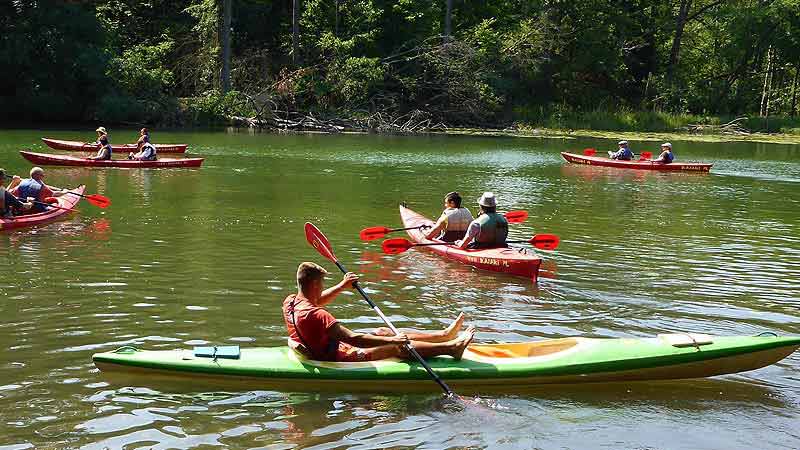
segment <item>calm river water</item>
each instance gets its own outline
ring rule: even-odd
[[[800,334],[800,146],[741,143],[711,144],[673,141],[677,158],[714,162],[712,174],[660,174],[567,165],[558,151],[616,147],[613,142],[594,139],[286,135],[210,132],[153,133],[155,143],[188,142],[191,152],[208,158],[200,170],[47,169],[47,182],[57,186],[88,185],[87,192],[109,196],[114,204],[104,211],[82,201],[79,213],[61,222],[30,230],[0,233],[2,280],[0,284],[0,449],[51,448],[291,448],[794,449],[800,448],[800,353],[762,370],[705,380],[537,388],[530,391],[480,395],[484,408],[454,408],[436,394],[309,392],[299,385],[296,392],[273,391],[257,385],[215,387],[138,378],[120,383],[95,370],[90,355],[130,344],[149,349],[169,349],[209,343],[275,347],[286,342],[279,304],[293,289],[297,262],[310,259],[337,270],[306,244],[302,225],[311,220],[327,234],[344,265],[362,274],[363,283],[398,327],[439,328],[463,310],[478,329],[477,342],[519,341],[566,336],[643,337],[671,331],[692,331],[719,335]],[[358,230],[371,225],[399,226],[398,202],[430,215],[438,214],[444,192],[462,191],[470,207],[484,190],[495,191],[503,210],[529,210],[530,220],[511,229],[512,237],[524,239],[535,233],[556,233],[563,239],[558,251],[544,254],[543,277],[536,286],[524,279],[476,271],[419,251],[384,257],[377,242],[360,242]],[[0,130],[0,167],[24,175],[31,166],[16,153],[25,147],[46,151],[39,138],[91,139],[92,132],[56,130]],[[341,296],[329,309],[351,328],[365,331],[381,324],[356,296]],[[113,143],[134,139],[134,130],[110,130]],[[657,150],[657,142],[634,142],[634,150]]]

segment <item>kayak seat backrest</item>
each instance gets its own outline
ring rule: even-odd
[[[579,342],[572,338],[566,338],[562,339],[554,339],[538,342],[513,343],[497,344],[473,344],[468,347],[469,352],[481,356],[489,358],[523,358],[544,356],[560,352],[574,347]]]

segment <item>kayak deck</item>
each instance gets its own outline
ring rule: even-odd
[[[204,158],[188,158],[176,159],[162,158],[155,161],[142,161],[122,159],[116,160],[94,160],[63,155],[56,155],[39,153],[24,151],[20,151],[21,155],[30,162],[41,165],[92,167],[142,168],[193,168],[202,166]]]
[[[666,163],[659,163],[647,160],[643,161],[632,160],[630,161],[618,160],[602,157],[581,155],[567,152],[561,152],[562,157],[567,161],[572,163],[596,166],[661,171],[679,171],[702,172],[709,172],[713,164],[703,163],[684,163],[680,162]]]
[[[431,358],[428,363],[436,373],[454,387],[483,387],[516,388],[546,384],[576,384],[580,383],[699,378],[752,370],[772,364],[793,353],[800,345],[800,337],[755,336],[751,337],[708,337],[704,335],[673,334],[641,339],[564,338],[513,344],[471,344],[460,362],[448,357]],[[437,388],[419,363],[394,359],[369,362],[345,363],[308,360],[286,347],[264,348],[242,348],[238,359],[198,357],[189,349],[150,351],[124,347],[118,350],[93,355],[93,361],[100,370],[110,372],[157,374],[182,377],[232,378],[236,380],[256,379],[265,385],[313,388],[327,386],[360,390],[384,390],[388,387],[404,390],[428,390]],[[673,342],[676,336],[685,339],[683,344]],[[710,338],[706,342],[696,336]],[[696,338],[697,345],[690,344]]]
[[[532,250],[517,248],[473,249],[462,250],[451,245],[442,245],[440,246],[426,246],[421,248],[474,267],[485,270],[510,274],[531,279],[534,283],[537,282],[541,259]],[[400,205],[400,214],[404,227],[417,227],[423,225],[434,225],[433,221],[412,210]],[[442,241],[425,239],[425,230],[406,230],[413,243],[433,243]]]
[[[7,230],[33,226],[50,222],[72,212],[64,209],[50,208],[43,212],[12,217],[13,218],[4,218],[0,217],[0,230]],[[65,194],[56,198],[58,202],[55,206],[62,208],[72,209],[81,199],[80,195],[69,194]],[[86,187],[82,185],[70,191],[82,195]]]
[[[41,138],[44,143],[49,147],[57,150],[72,151],[95,152],[99,149],[99,145],[95,144],[76,141],[52,139],[48,138]],[[186,144],[153,144],[158,153],[184,153],[189,145]],[[124,151],[128,152],[136,150],[137,144],[128,144],[116,145],[112,144],[112,151]]]

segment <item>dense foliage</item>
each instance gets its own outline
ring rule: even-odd
[[[608,113],[617,117],[646,111],[649,120],[667,115],[724,116],[794,116],[798,111],[798,76],[800,72],[800,0],[494,0],[476,1],[451,0],[452,35],[446,37],[445,22],[448,0],[429,2],[406,0],[231,0],[231,93],[222,93],[224,0],[12,0],[0,4],[0,118],[28,121],[88,121],[176,124],[214,122],[229,114],[248,115],[301,111],[323,116],[366,117],[379,113],[397,117],[417,109],[435,121],[459,126],[503,126],[514,122],[573,127],[575,118]],[[293,7],[298,4],[298,42],[293,42]]]

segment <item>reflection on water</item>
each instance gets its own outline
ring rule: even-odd
[[[714,162],[711,175],[623,171],[566,164],[559,155],[566,141],[444,137],[333,136],[285,136],[209,133],[160,133],[161,140],[190,143],[191,152],[209,157],[201,171],[48,169],[48,180],[59,187],[87,183],[87,192],[110,196],[113,205],[104,211],[82,201],[81,213],[33,230],[0,233],[0,252],[6,275],[0,285],[0,422],[3,426],[0,448],[401,448],[799,448],[800,354],[765,369],[713,380],[542,387],[516,392],[478,392],[478,407],[455,408],[434,394],[315,392],[313,387],[298,386],[295,392],[265,391],[263,386],[104,376],[91,364],[91,354],[125,345],[164,349],[206,344],[277,346],[286,342],[279,304],[294,288],[293,275],[299,260],[324,262],[305,240],[301,225],[310,219],[325,231],[345,266],[361,273],[364,286],[399,328],[435,328],[449,322],[462,310],[479,329],[477,341],[498,342],[581,335],[592,337],[649,336],[668,331],[696,331],[714,334],[799,333],[800,250],[797,146],[680,143],[682,158]],[[379,241],[360,242],[357,232],[368,225],[399,225],[397,205],[402,200],[429,216],[437,215],[443,193],[458,189],[471,208],[483,190],[494,190],[504,210],[527,209],[531,218],[510,228],[512,239],[527,239],[537,233],[555,233],[562,238],[557,252],[544,252],[540,282],[485,272],[415,249],[399,255],[382,255]],[[329,308],[352,329],[367,330],[383,325],[359,297],[344,294]],[[41,132],[8,131],[0,142],[5,169],[20,174],[30,168],[15,152],[38,141]],[[604,148],[604,141],[575,139],[568,146]],[[54,132],[54,137],[77,138],[82,133]],[[341,277],[332,266],[331,283]]]

